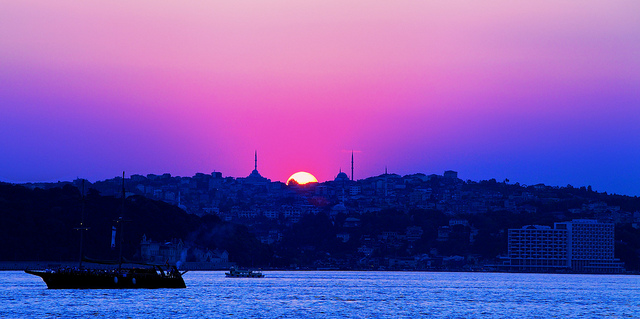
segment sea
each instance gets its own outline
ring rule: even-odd
[[[63,290],[49,290],[40,278],[20,271],[0,271],[0,318],[604,318],[640,318],[640,276],[630,275],[529,274],[509,273],[427,272],[323,271],[264,271],[265,278],[225,278],[224,271],[194,271],[184,274],[187,289]]]

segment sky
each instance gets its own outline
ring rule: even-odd
[[[258,151],[258,172],[274,181],[285,181],[294,172],[307,171],[321,181],[332,180],[341,170],[350,173],[353,150],[355,180],[378,175],[386,171],[402,175],[418,173],[437,174],[454,169],[463,180],[506,179],[528,185],[540,183],[555,186],[591,186],[597,191],[640,196],[640,0],[582,1],[465,1],[385,0],[163,1],[159,0],[101,1],[0,0],[0,181],[16,183],[84,179],[95,181],[126,174],[169,174],[181,176],[215,172],[234,177],[246,177],[254,167],[254,151]]]

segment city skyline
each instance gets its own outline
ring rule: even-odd
[[[640,22],[636,17],[640,4],[635,1],[545,1],[533,3],[451,1],[447,2],[324,1],[256,3],[252,1],[185,3],[138,1],[122,3],[33,0],[0,3],[0,155],[0,181],[16,183],[111,178],[124,170],[129,174],[169,174],[183,176],[218,171],[233,177],[246,177],[254,166],[252,154],[258,150],[261,175],[282,182],[297,171],[311,172],[319,181],[333,180],[339,171],[350,173],[352,153],[355,158],[354,179],[380,175],[386,170],[402,175],[418,173],[439,174],[446,170],[456,170],[464,180],[506,179],[523,184],[590,186],[596,191],[640,196],[640,132],[637,128],[640,111]]]

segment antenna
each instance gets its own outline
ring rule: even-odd
[[[83,251],[84,231],[88,230],[89,228],[84,226],[84,222],[85,200],[85,192],[84,183],[85,179],[82,179],[81,200],[81,218],[80,227],[75,228],[76,230],[80,230],[80,241],[79,262],[79,268],[82,268],[83,255]]]

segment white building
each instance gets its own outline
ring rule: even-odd
[[[554,227],[558,229],[566,229],[569,235],[567,248],[568,252],[568,266],[576,271],[583,272],[596,272],[601,273],[620,272],[622,267],[622,263],[614,257],[614,223],[602,223],[595,220],[577,219],[570,222],[555,223]]]
[[[552,229],[548,226],[529,225],[525,226],[520,229],[508,229],[508,256],[511,266],[523,271],[548,271],[552,269],[560,269],[568,267],[567,252],[567,229]]]
[[[502,266],[508,270],[527,271],[544,271],[563,270],[585,273],[620,273],[624,271],[623,263],[614,258],[614,223],[602,223],[595,220],[578,219],[567,222],[554,223],[554,227],[533,225],[525,226],[520,229],[508,229],[508,257],[504,259]]]
[[[185,256],[187,251],[182,241],[183,240],[173,240],[165,243],[155,242],[143,235],[140,245],[141,257],[143,261],[147,262],[163,264],[163,263],[167,262],[171,264],[175,264]]]

